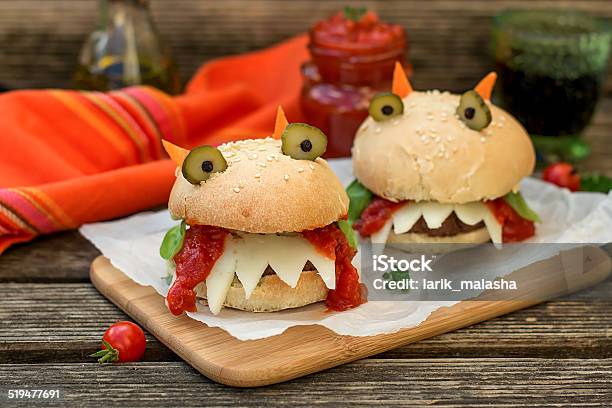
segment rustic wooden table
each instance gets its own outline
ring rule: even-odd
[[[0,257],[0,388],[60,388],[64,399],[56,405],[105,405],[140,406],[193,405],[218,406],[276,405],[309,406],[315,403],[337,405],[350,402],[363,405],[378,403],[404,405],[505,405],[532,406],[548,404],[571,405],[612,405],[612,296],[612,279],[593,289],[394,350],[379,355],[282,384],[255,389],[235,389],[214,383],[198,373],[154,338],[148,335],[148,348],[142,363],[102,366],[86,356],[98,348],[103,331],[113,322],[129,318],[97,292],[88,279],[89,264],[99,253],[78,232],[72,231],[38,239],[32,243],[11,249]],[[612,99],[603,102],[587,137],[595,150],[585,167],[612,173]]]

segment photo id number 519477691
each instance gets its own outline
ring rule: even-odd
[[[6,389],[4,393],[5,398],[10,400],[29,399],[61,399],[61,393],[59,389],[51,389],[29,388],[16,388],[14,389]]]

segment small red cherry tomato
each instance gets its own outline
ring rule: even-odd
[[[580,176],[575,168],[571,164],[563,162],[559,162],[550,165],[544,169],[542,177],[545,181],[552,183],[560,187],[564,187],[572,191],[577,191],[580,187]]]
[[[89,356],[96,357],[100,363],[127,362],[132,362],[139,361],[142,357],[145,351],[146,345],[146,340],[143,330],[137,325],[131,322],[123,321],[115,323],[109,327],[103,335],[102,344],[103,349]]]

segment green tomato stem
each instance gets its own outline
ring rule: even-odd
[[[101,364],[118,362],[119,356],[119,351],[111,346],[107,341],[103,339],[102,342],[105,348],[102,349],[94,353],[89,355],[89,357],[93,357],[98,358],[98,362]]]

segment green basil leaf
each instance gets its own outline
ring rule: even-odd
[[[597,173],[585,173],[581,175],[580,191],[584,191],[595,192],[608,193],[612,188],[612,179],[604,175]]]
[[[347,188],[346,191],[350,201],[349,204],[348,216],[348,220],[351,224],[358,219],[361,215],[361,214],[370,203],[372,200],[373,195],[369,190],[358,181],[354,180]]]
[[[368,10],[364,7],[354,7],[346,6],[344,9],[344,15],[346,19],[351,20],[355,22],[358,22],[361,18],[367,11]]]
[[[521,192],[509,192],[504,198],[507,204],[508,204],[523,218],[535,222],[541,222],[540,218],[538,214],[530,208],[520,193]]]
[[[168,260],[171,259],[182,249],[185,237],[186,225],[185,221],[182,221],[180,225],[177,225],[168,230],[163,239],[162,243],[160,247],[160,256],[164,259]]]
[[[388,272],[383,273],[383,279],[390,281],[400,282],[401,281],[410,279],[410,275],[409,271],[402,271],[398,269],[392,269]],[[411,289],[408,288],[404,289],[399,289],[399,291],[406,293],[410,291],[410,290]],[[392,289],[386,288],[388,289],[386,290],[394,290]]]
[[[344,234],[350,246],[356,249],[358,248],[358,240],[356,235],[352,227],[352,223],[347,220],[340,220],[336,222],[340,229]]]

